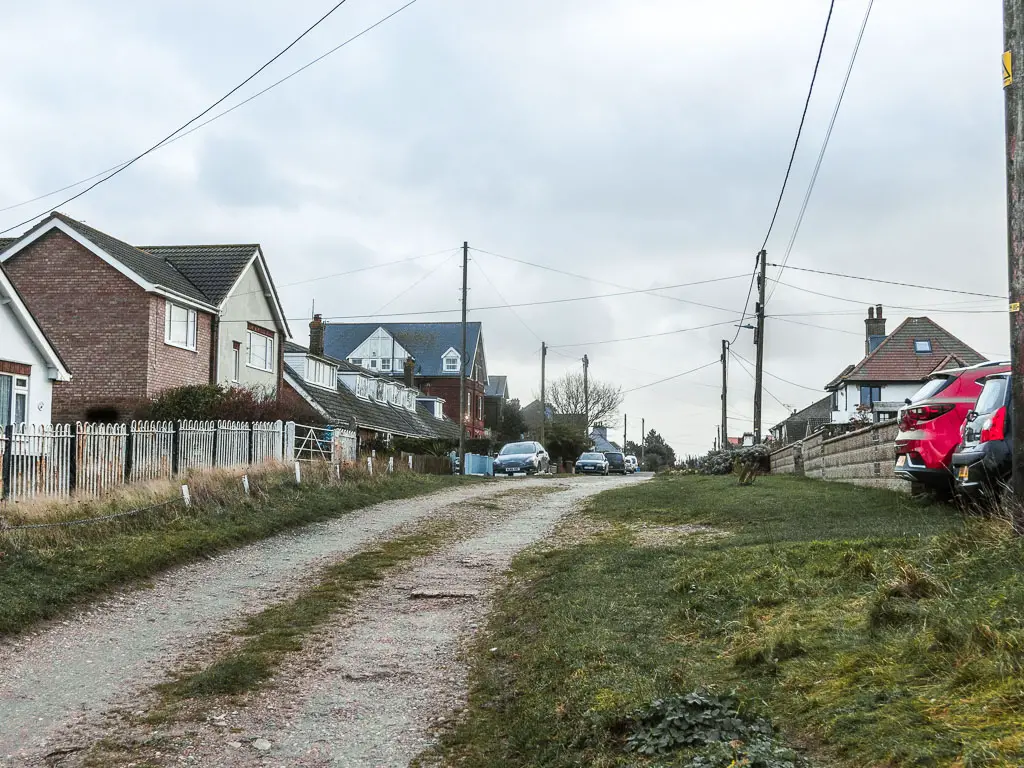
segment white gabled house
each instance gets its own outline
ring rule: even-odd
[[[54,381],[69,381],[72,375],[64,362],[31,314],[0,265],[0,427],[19,423],[50,424],[52,409],[52,386]]]

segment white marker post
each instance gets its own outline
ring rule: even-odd
[[[242,483],[245,495],[248,496],[250,495],[250,489],[249,480],[247,475],[242,475]]]
[[[295,480],[297,484],[301,484],[301,477],[300,462],[296,461],[295,466]]]
[[[393,457],[389,457],[388,464],[388,470],[387,468],[388,473],[393,473],[394,471],[394,457],[392,456]]]
[[[371,476],[373,475],[373,460],[370,456],[367,459],[367,465],[368,471]]]
[[[191,506],[190,490],[187,484],[183,484],[181,487],[182,495],[185,506],[188,508]]]

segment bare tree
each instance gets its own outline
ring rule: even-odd
[[[560,414],[578,414],[581,418],[584,414],[587,399],[584,390],[584,377],[582,373],[567,373],[550,384],[548,400]],[[613,422],[624,399],[620,387],[591,378],[589,382],[589,417],[587,430],[592,424]]]

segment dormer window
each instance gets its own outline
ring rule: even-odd
[[[305,368],[305,377],[308,382],[315,385],[335,390],[336,386],[337,367],[323,361],[310,357],[307,360]]]
[[[350,358],[349,362],[354,365],[356,366],[360,366],[361,368],[363,362],[361,358]]]
[[[443,372],[458,372],[460,368],[459,362],[460,358],[459,354],[451,347],[443,356]]]
[[[924,354],[932,352],[932,345],[930,340],[914,339],[914,349],[915,353]]]
[[[369,398],[369,380],[364,376],[356,376],[356,388],[355,392],[357,397],[364,399]]]

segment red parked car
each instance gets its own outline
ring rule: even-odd
[[[961,441],[961,428],[981,393],[983,384],[977,380],[986,376],[1010,371],[1009,362],[986,362],[972,367],[945,370],[932,374],[930,378],[899,412],[899,432],[896,439],[896,475],[911,482],[914,492],[932,491],[944,495],[951,495],[956,487],[951,468],[952,455]]]

